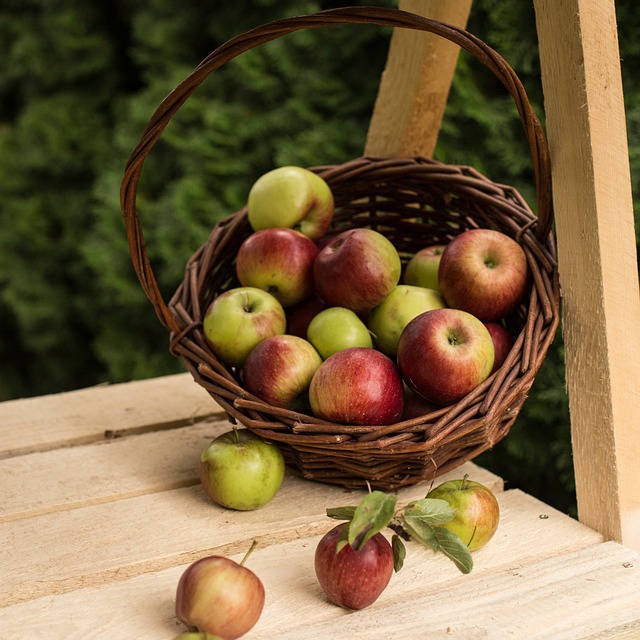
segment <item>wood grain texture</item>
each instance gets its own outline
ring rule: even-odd
[[[580,519],[609,538],[640,550],[640,488],[635,480],[640,450],[640,357],[640,302],[629,164],[614,0],[535,0],[549,143],[552,160],[560,279],[563,295],[563,322],[577,492]]]
[[[449,41],[433,34],[397,28],[392,35],[388,57],[371,120],[364,155],[384,157],[395,157],[419,155],[430,158],[434,151],[460,49]],[[419,15],[465,28],[473,0],[457,0],[453,2],[443,2],[439,0],[400,0],[399,8]]]

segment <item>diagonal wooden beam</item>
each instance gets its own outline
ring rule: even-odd
[[[637,480],[640,442],[640,302],[627,138],[614,0],[535,0],[548,138],[551,152],[560,278],[563,297],[563,324],[579,519],[611,539],[640,550],[640,486]]]

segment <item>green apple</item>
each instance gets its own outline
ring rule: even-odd
[[[254,287],[238,287],[227,291],[216,297],[208,307],[203,320],[204,335],[212,350],[221,361],[230,366],[241,367],[252,349],[263,340],[270,336],[284,334],[286,330],[286,316],[283,308],[276,298],[267,292]]]
[[[247,204],[247,212],[250,225],[254,231],[270,228],[291,228],[299,231],[315,241],[325,235],[333,219],[334,201],[332,192],[328,184],[318,175],[307,169],[294,166],[284,166],[272,170],[259,177],[250,189]]]
[[[398,285],[383,302],[370,312],[367,325],[374,336],[374,342],[377,348],[387,355],[392,357],[396,355],[398,342],[401,334],[408,323],[417,316],[424,312],[445,307],[444,300],[438,291],[431,289],[410,285]]]
[[[235,429],[219,436],[210,443],[201,454],[200,467],[200,478],[203,488],[209,497],[219,505],[232,509],[244,511],[257,509],[271,500],[277,493],[284,479],[285,463],[282,453],[275,444],[264,441],[248,429]]]
[[[432,490],[428,493],[427,498],[441,499],[449,503],[456,511],[455,517],[448,523],[441,525],[459,537],[467,546],[470,552],[476,550],[487,544],[496,532],[499,523],[500,511],[498,502],[494,495],[488,488],[481,484],[470,480],[466,476],[462,479],[447,481]]]
[[[403,283],[405,284],[424,287],[440,291],[438,275],[440,261],[446,245],[442,244],[427,246],[420,250],[411,258],[406,266],[403,278]]]
[[[313,345],[324,360],[334,353],[350,347],[373,347],[372,339],[368,328],[355,312],[349,309],[341,307],[330,307],[320,312],[313,317],[307,329],[307,339]]]

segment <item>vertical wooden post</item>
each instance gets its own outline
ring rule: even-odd
[[[366,155],[389,157],[420,155],[427,157],[432,156],[448,97],[451,82],[460,50],[458,46],[436,35],[405,29],[396,29],[392,35],[386,68],[381,79],[380,88],[371,121],[365,151]],[[473,0],[401,0],[398,8],[417,14],[465,28]]]
[[[548,136],[552,161],[560,279],[563,298],[563,323],[566,351],[566,371],[570,408],[579,516],[580,520],[608,537],[640,550],[640,485],[636,479],[640,454],[640,304],[631,187],[614,0],[535,0]]]

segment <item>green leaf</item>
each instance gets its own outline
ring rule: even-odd
[[[402,539],[398,534],[393,534],[391,542],[394,559],[394,571],[398,573],[403,566],[406,555],[406,548]]]
[[[440,545],[434,531],[434,527],[425,522],[423,518],[404,513],[401,517],[401,521],[403,526],[412,539],[436,551],[440,551]]]
[[[359,550],[366,542],[390,523],[394,515],[397,498],[379,491],[373,491],[365,496],[356,509],[352,519],[348,526],[349,531],[348,536],[349,543],[355,550]]]
[[[349,544],[348,536],[349,534],[349,525],[343,525],[341,532],[340,537],[336,545],[335,554],[339,553],[344,547],[345,545]]]
[[[339,520],[350,520],[353,518],[356,508],[355,506],[346,506],[342,507],[328,508],[326,511],[327,516],[334,519]]]
[[[452,560],[461,572],[466,574],[470,573],[473,567],[473,559],[467,547],[460,538],[444,527],[434,527],[434,532],[443,553]]]
[[[456,509],[444,500],[431,498],[426,498],[410,503],[407,507],[404,513],[413,517],[422,519],[426,523],[434,526],[445,524],[453,519],[456,514]]]

